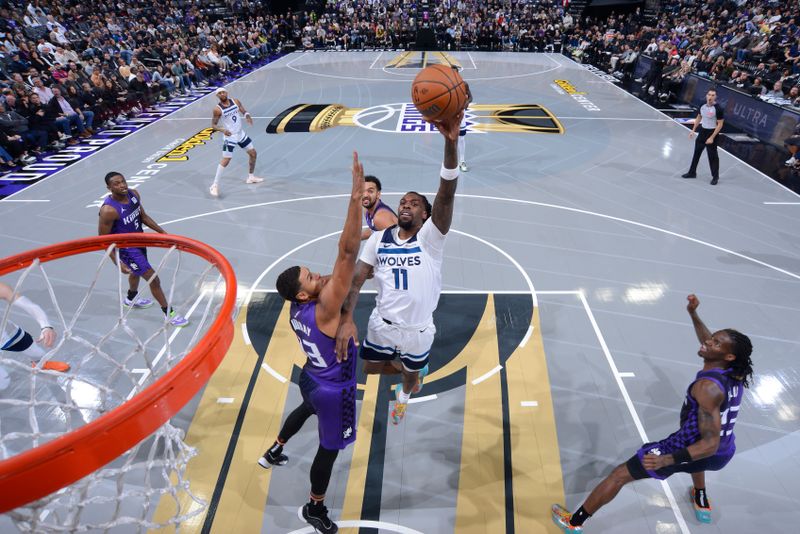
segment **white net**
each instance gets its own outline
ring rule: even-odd
[[[112,244],[104,253],[82,254],[63,258],[44,265],[37,260],[23,271],[0,279],[43,309],[57,334],[56,342],[48,348],[37,342],[21,351],[13,345],[14,333],[29,331],[35,340],[40,332],[39,325],[19,307],[0,300],[0,352],[0,407],[0,461],[6,460],[76,430],[120,406],[166,375],[198,342],[218,315],[227,289],[224,278],[213,264],[195,255],[172,249],[149,249],[151,256],[162,255],[155,270],[170,306],[190,322],[180,329],[170,324],[157,303],[148,309],[125,306],[129,280],[111,260],[119,261],[119,249]],[[203,511],[206,504],[192,493],[184,476],[187,463],[197,452],[183,440],[188,417],[179,415],[104,467],[47,496],[17,508],[0,517],[0,532],[11,522],[21,532],[135,532],[170,525],[178,525]],[[66,373],[47,369],[49,362],[65,362],[71,367]],[[142,279],[138,297],[151,299],[149,283]]]

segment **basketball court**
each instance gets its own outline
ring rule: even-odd
[[[712,188],[705,154],[695,180],[683,180],[694,146],[685,127],[561,54],[368,52],[289,54],[227,86],[254,116],[256,125],[245,128],[254,141],[263,184],[246,186],[247,156],[238,149],[222,179],[219,200],[207,193],[221,152],[221,140],[207,135],[216,98],[212,93],[0,202],[3,256],[96,233],[106,173],[115,169],[136,185],[148,214],[169,232],[203,241],[223,253],[235,268],[239,286],[233,345],[207,385],[173,421],[199,453],[186,469],[194,494],[210,503],[207,511],[181,526],[180,532],[313,533],[297,514],[307,497],[309,469],[318,442],[314,417],[286,448],[289,465],[266,471],[256,463],[300,398],[296,382],[304,357],[288,324],[288,308],[273,291],[276,276],[296,263],[324,273],[331,269],[349,194],[351,153],[357,149],[366,171],[383,181],[383,200],[393,207],[408,190],[436,194],[443,142],[410,104],[410,84],[419,69],[432,63],[459,64],[475,98],[467,116],[466,159],[471,170],[461,175],[443,270],[444,292],[435,316],[437,335],[431,355],[431,374],[400,427],[390,424],[391,377],[359,376],[357,442],[339,455],[325,503],[344,533],[555,533],[548,507],[558,501],[573,510],[614,466],[628,459],[643,442],[660,439],[676,430],[686,388],[701,367],[695,335],[685,307],[689,292],[701,298],[700,314],[711,330],[734,327],[752,337],[755,384],[746,394],[736,427],[737,454],[725,470],[707,475],[714,523],[698,524],[688,497],[690,476],[633,483],[586,525],[586,533],[782,532],[795,522],[800,500],[800,379],[796,357],[800,344],[800,197],[725,152],[720,152],[720,184]],[[116,279],[110,268],[99,276],[107,297],[83,311],[82,329],[105,321],[116,306]],[[90,278],[77,264],[52,276],[55,285],[67,288],[61,307],[75,309]],[[373,296],[363,293],[355,316],[363,335]],[[191,284],[175,280],[175,301],[191,305]],[[27,288],[26,295],[45,305],[47,289]],[[15,532],[15,525],[3,515],[0,532]],[[133,310],[147,321],[157,322],[155,311]]]

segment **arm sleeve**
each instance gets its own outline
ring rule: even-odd
[[[49,321],[46,314],[41,307],[34,303],[24,296],[19,297],[13,301],[13,305],[16,306],[22,310],[37,321],[41,329],[50,327]]]
[[[359,259],[373,267],[377,264],[377,245],[384,232],[382,230],[377,232],[373,232],[371,236],[367,239]]]

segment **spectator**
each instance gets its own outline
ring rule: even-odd
[[[62,96],[60,88],[56,87],[52,90],[53,96],[47,105],[47,111],[50,117],[54,118],[56,123],[62,130],[64,137],[68,139],[67,144],[77,144],[78,141],[72,137],[72,127],[76,127],[79,137],[90,137],[93,132],[87,128],[85,118],[88,118],[90,125],[93,118],[93,113],[85,115],[80,109],[75,109],[66,98]]]

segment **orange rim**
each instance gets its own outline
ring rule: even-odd
[[[127,402],[80,428],[35,448],[0,462],[0,514],[45,496],[80,479],[110,462],[154,432],[185,405],[207,381],[227,352],[233,337],[233,314],[236,298],[236,278],[232,267],[224,256],[208,245],[186,237],[166,234],[150,234],[138,233],[99,236],[60,243],[0,259],[0,276],[26,268],[37,258],[43,263],[74,255],[105,249],[113,243],[125,246],[172,248],[189,252],[206,260],[215,266],[226,282],[226,293],[219,313],[206,334],[178,363],[161,378]]]

